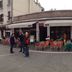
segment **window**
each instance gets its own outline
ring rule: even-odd
[[[1,14],[0,17],[0,22],[3,22],[3,14]]]
[[[4,8],[3,7],[2,1],[0,1],[0,9]]]
[[[10,6],[11,2],[10,4],[10,0],[8,0],[8,6]]]
[[[8,19],[9,21],[11,17],[10,16],[10,10],[8,13]]]

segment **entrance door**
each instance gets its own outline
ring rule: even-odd
[[[45,39],[47,36],[47,28],[42,26],[40,26],[39,30],[40,28],[40,33],[39,31],[40,35],[40,41],[45,41]]]

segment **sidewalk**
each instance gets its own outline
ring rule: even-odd
[[[30,51],[30,57],[29,58],[25,58],[22,54],[23,53],[19,53],[19,49],[18,48],[14,48],[14,52],[16,52],[14,54],[10,54],[9,51],[9,46],[6,46],[0,45],[0,71],[3,72],[72,72],[72,53],[56,53],[42,52],[41,51],[39,52],[31,50]]]

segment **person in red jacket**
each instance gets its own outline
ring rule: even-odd
[[[24,36],[25,40],[25,56],[28,57],[29,57],[29,49],[28,45],[30,44],[29,33],[27,31],[25,34],[25,38]]]

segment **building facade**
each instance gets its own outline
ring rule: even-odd
[[[28,14],[38,12],[42,12],[44,9],[40,4],[38,1],[39,0],[13,0],[13,16],[16,16]]]
[[[0,20],[1,18],[0,23],[7,24],[8,24],[8,22],[11,17],[12,5],[11,7],[12,3],[12,0],[0,0]]]
[[[3,32],[6,32],[2,30],[4,30],[6,25],[10,23],[12,15],[12,0],[0,0],[0,38],[4,36],[2,35],[6,33]]]
[[[7,33],[9,34],[9,30],[6,29],[6,25],[9,24],[11,24],[13,19],[13,16],[17,16],[22,15],[29,14],[33,12],[41,12],[43,8],[41,6],[38,2],[39,1],[29,0],[0,0],[0,38],[4,36],[5,36],[6,32]]]
[[[24,15],[18,16],[14,18],[13,24],[7,26],[9,27],[7,28],[14,29],[16,34],[16,30],[17,30],[22,29],[25,33],[25,31],[29,31],[32,36],[34,36],[36,41],[42,41],[46,39],[46,37],[51,37],[49,38],[53,40],[60,39],[63,37],[67,39],[72,39],[72,10],[57,10],[53,11],[49,11],[43,12],[35,13]]]
[[[0,0],[0,23],[7,24],[8,24],[9,19],[10,19],[14,16],[16,16],[28,14],[36,12],[41,12],[43,10],[43,6],[42,8],[39,2],[38,4],[38,0],[34,1],[35,0]]]

